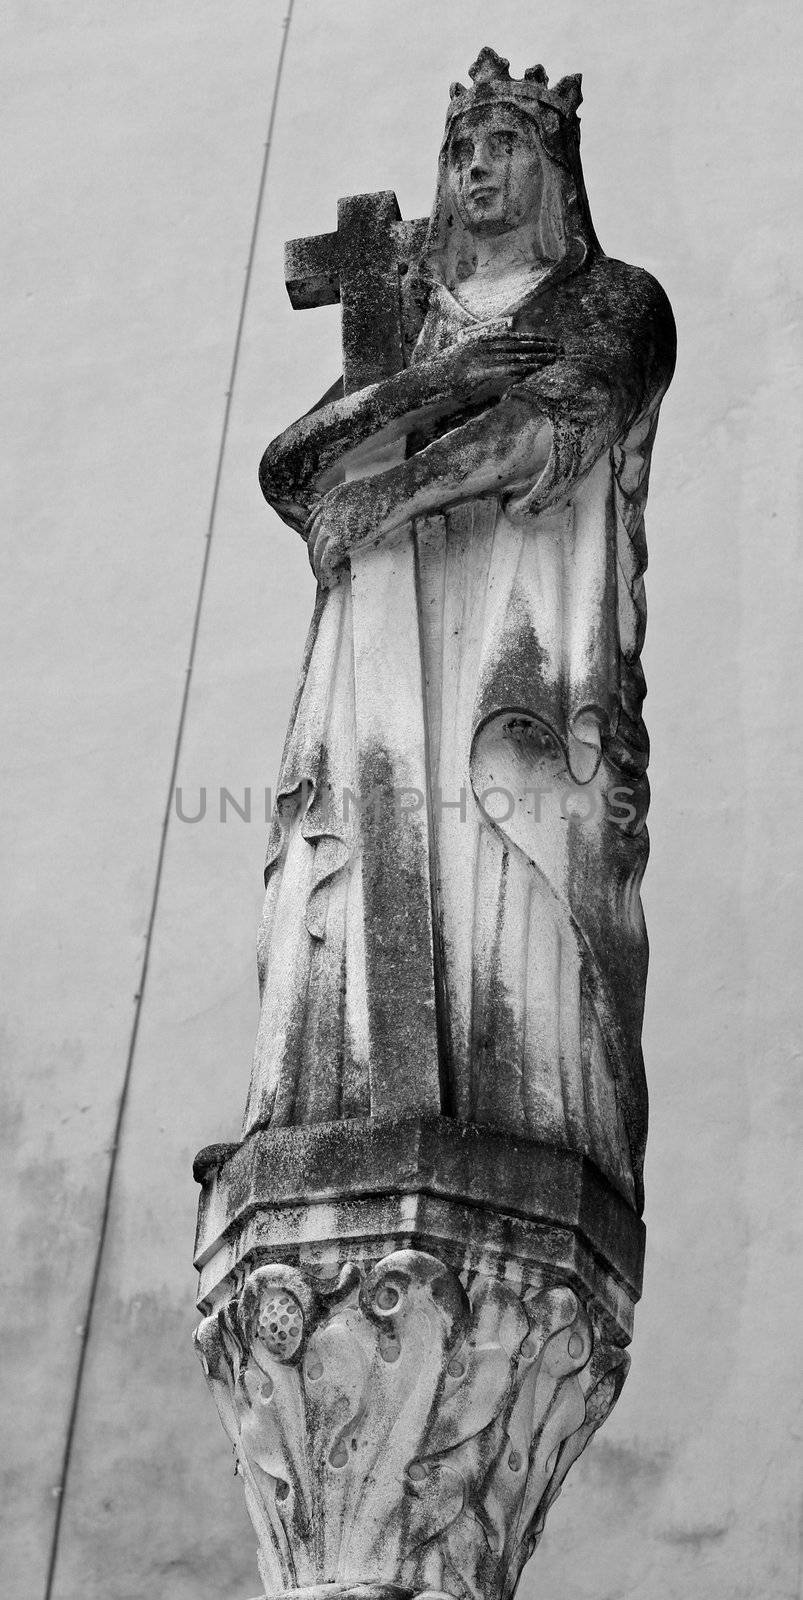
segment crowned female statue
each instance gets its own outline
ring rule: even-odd
[[[379,847],[400,779],[395,750],[385,748],[369,774],[390,809],[358,803],[367,781],[355,731],[359,715],[350,570],[362,553],[413,537],[418,637],[386,635],[387,649],[419,655],[438,1062],[443,1114],[587,1154],[631,1205],[640,1209],[647,1106],[640,1038],[648,950],[639,892],[647,854],[648,742],[642,717],[645,547],[643,512],[658,409],[674,368],[674,327],[668,301],[650,274],[604,256],[592,226],[579,157],[580,78],[568,77],[551,89],[540,65],[513,81],[503,60],[485,48],[471,70],[472,87],[452,86],[433,209],[420,255],[401,279],[405,370],[350,395],[338,388],[269,446],[260,471],[264,495],[305,540],[320,588],[284,753],[270,838],[260,944],[261,1020],[244,1127],[280,1127],[371,1115],[371,1060],[365,1021],[372,975],[365,943],[383,932],[365,920],[364,862],[367,833]],[[384,468],[362,471],[371,450]]]
[[[642,1189],[646,1096],[640,1038],[648,950],[639,894],[647,852],[647,737],[642,719],[645,545],[643,515],[658,409],[674,368],[674,326],[666,297],[648,274],[604,256],[593,232],[579,161],[579,77],[550,86],[541,66],[512,81],[505,61],[485,48],[471,70],[472,88],[452,87],[430,222],[403,223],[389,192],[339,201],[337,232],[288,246],[288,286],[298,307],[342,299],[344,379],[265,451],[260,477],[267,500],[305,539],[319,588],[272,817],[259,948],[261,1014],[242,1142],[200,1152],[198,1350],[243,1479],[266,1595],[350,1600],[510,1600],[568,1470],[610,1412],[624,1383],[643,1258]]]

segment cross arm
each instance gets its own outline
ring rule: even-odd
[[[338,239],[336,231],[316,236],[291,240],[286,243],[284,253],[284,267],[286,287],[293,309],[305,309],[339,302],[340,296],[340,281]]]
[[[317,306],[337,303],[340,299],[341,270],[345,266],[344,235],[345,210],[378,199],[385,202],[382,209],[395,256],[402,270],[406,269],[423,249],[428,223],[428,218],[404,220],[400,217],[395,196],[389,191],[381,196],[355,196],[338,203],[339,229],[319,235],[292,239],[284,245],[284,274],[289,299],[294,309],[309,309]]]

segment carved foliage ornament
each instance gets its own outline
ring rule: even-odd
[[[569,1468],[610,1411],[623,1383],[629,1358],[621,1348],[595,1338],[589,1317],[569,1287],[548,1287],[519,1296],[497,1280],[471,1274],[466,1287],[451,1268],[427,1253],[407,1249],[387,1255],[371,1268],[347,1263],[333,1279],[275,1264],[252,1271],[239,1294],[197,1329],[196,1344],[244,1483],[248,1508],[258,1536],[260,1575],[268,1592],[327,1583],[349,1588],[379,1583],[409,1595],[435,1591],[457,1597],[509,1596],[540,1537],[546,1514]]]

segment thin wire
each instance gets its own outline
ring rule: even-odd
[[[273,90],[231,364],[193,624],[156,867],[153,890],[128,1051],[111,1146],[101,1221],[85,1316],[65,1444],[49,1560],[44,1600],[52,1600],[67,1484],[70,1469],[87,1354],[110,1215],[111,1200],[139,1030],[163,870],[167,838],[184,732],[214,531],[235,386],[252,275],[288,37],[295,0],[288,0]]]

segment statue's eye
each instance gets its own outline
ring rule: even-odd
[[[454,163],[458,165],[462,164],[470,156],[470,145],[468,140],[464,139],[459,139],[453,142],[451,149],[451,158]]]

